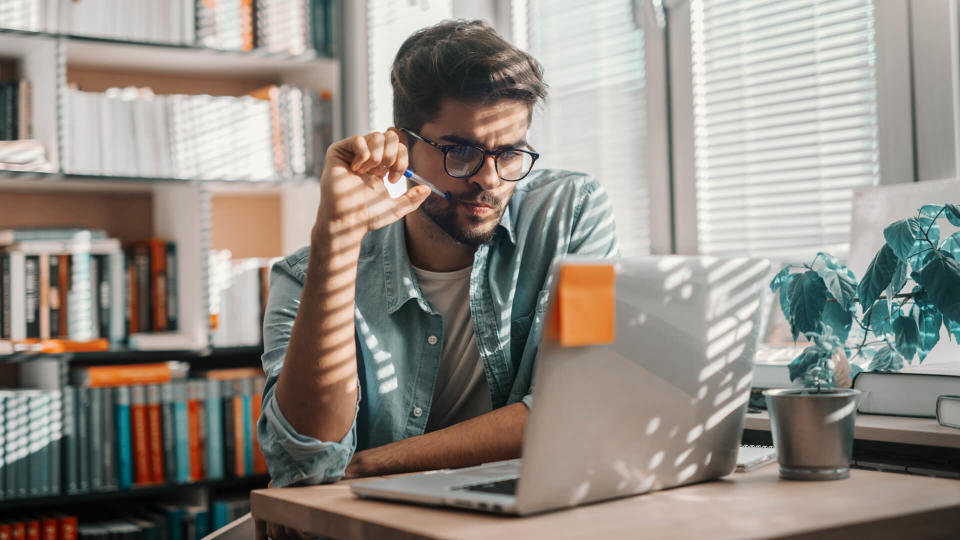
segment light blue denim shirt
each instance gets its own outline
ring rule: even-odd
[[[309,249],[304,248],[274,265],[271,275],[270,294],[265,317],[263,366],[267,377],[257,435],[275,486],[332,482],[341,478],[355,451],[378,446],[425,433],[443,346],[442,317],[422,294],[412,270],[405,244],[404,223],[400,221],[366,235],[362,243],[357,279],[355,307],[357,355],[360,395],[352,427],[341,441],[322,441],[297,433],[284,417],[275,398],[275,384],[282,369],[305,278]],[[494,409],[520,401],[531,406],[533,365],[537,355],[549,289],[548,274],[554,260],[567,253],[611,257],[618,255],[613,214],[607,194],[596,180],[582,174],[539,169],[518,184],[492,240],[476,249],[470,280],[470,306],[475,334]]]

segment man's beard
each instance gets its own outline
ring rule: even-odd
[[[432,220],[439,228],[456,241],[472,247],[476,247],[491,240],[496,232],[496,226],[502,217],[506,207],[501,200],[488,193],[480,193],[474,197],[458,197],[447,201],[435,195],[431,194],[420,207],[424,214]],[[461,202],[481,203],[492,207],[496,213],[495,220],[468,215],[466,216],[468,227],[462,227],[458,222],[457,208]],[[493,224],[489,230],[478,230],[479,225],[492,220]]]

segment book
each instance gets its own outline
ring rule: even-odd
[[[224,459],[223,430],[220,381],[213,379],[208,379],[203,382],[205,389],[206,441],[206,463],[207,479],[222,479],[224,475]]]
[[[119,484],[118,476],[116,429],[116,410],[117,388],[105,387],[100,390],[103,396],[103,413],[102,426],[103,438],[102,449],[103,475],[103,489],[109,491],[117,488]]]
[[[133,450],[134,476],[134,485],[140,486],[151,484],[154,479],[150,469],[150,461],[148,441],[148,424],[146,406],[145,388],[141,385],[131,386],[130,414],[131,418],[131,434]]]
[[[189,426],[187,406],[188,392],[186,381],[175,381],[171,384],[173,392],[173,407],[175,432],[174,434],[176,462],[176,481],[182,483],[190,482],[190,471]]]
[[[131,389],[127,386],[116,387],[115,416],[115,422],[118,488],[127,489],[133,487],[134,478],[133,467],[133,453],[130,409],[131,399]]]
[[[62,442],[64,433],[63,408],[63,390],[47,390],[50,400],[49,433],[49,459],[47,464],[49,485],[47,491],[51,495],[59,495],[62,490],[61,486],[63,482],[63,450],[64,446]]]
[[[90,431],[88,419],[89,415],[88,411],[90,407],[90,395],[93,389],[89,388],[78,388],[76,394],[77,398],[75,411],[75,428],[77,436],[77,442],[78,454],[77,458],[78,464],[77,470],[78,474],[78,492],[82,493],[87,492],[90,488],[90,468],[89,445]]]
[[[83,387],[95,387],[165,383],[175,379],[184,379],[190,366],[186,362],[178,361],[168,361],[159,363],[122,365],[93,366],[74,368],[70,372],[72,384]]]
[[[89,446],[88,452],[90,477],[90,489],[96,492],[104,488],[104,469],[103,446],[105,431],[103,424],[104,388],[89,388],[89,405],[87,409],[88,419],[87,426],[89,430],[87,439]]]
[[[148,428],[148,441],[152,482],[158,484],[164,483],[166,479],[164,468],[164,455],[163,426],[162,411],[159,385],[155,384],[146,385],[146,401]]]
[[[960,429],[960,394],[956,395],[940,395],[937,399],[936,418],[941,425]]]
[[[190,479],[194,481],[199,481],[203,476],[203,465],[200,450],[201,445],[200,434],[200,409],[199,405],[202,398],[202,381],[191,380],[187,382],[188,394],[187,408],[188,420],[188,438],[190,473]]]
[[[935,418],[937,410],[937,395],[960,395],[960,374],[949,369],[941,370],[930,369],[927,373],[909,372],[884,373],[862,372],[855,377],[852,387],[863,392],[858,408],[860,413]]]
[[[167,483],[177,482],[176,426],[173,389],[172,384],[163,384],[159,386],[161,403],[164,467],[164,478]]]
[[[62,457],[61,461],[63,474],[63,491],[67,494],[79,493],[78,475],[79,471],[79,453],[76,429],[77,389],[71,386],[67,386],[62,389],[63,403],[63,434]]]
[[[233,380],[222,380],[221,383],[221,414],[223,430],[223,446],[224,466],[225,476],[229,477],[233,477],[237,476],[237,444],[234,407],[234,387]]]
[[[250,426],[252,440],[253,470],[253,474],[267,474],[268,472],[264,457],[259,444],[257,425],[261,414],[262,404],[262,393],[266,380],[262,375],[253,379],[253,392],[251,398],[251,428]]]

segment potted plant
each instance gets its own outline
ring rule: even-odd
[[[803,335],[810,343],[788,367],[791,380],[803,379],[804,388],[765,391],[773,436],[781,467],[781,477],[797,479],[833,479],[849,477],[849,464],[852,454],[854,421],[858,391],[846,387],[863,364],[871,371],[895,371],[916,360],[921,363],[940,338],[942,325],[953,339],[960,342],[960,231],[942,239],[940,225],[944,220],[960,228],[960,204],[932,205],[921,206],[916,216],[894,222],[883,229],[884,242],[859,282],[851,271],[830,254],[819,253],[810,264],[788,265],[773,278],[770,288],[779,295],[779,303],[796,342]]]

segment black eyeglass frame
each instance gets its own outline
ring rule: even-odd
[[[493,156],[496,171],[499,178],[504,181],[509,182],[517,182],[523,180],[532,171],[533,167],[541,155],[528,146],[530,150],[510,148],[497,150],[489,150],[481,146],[470,144],[453,144],[443,145],[429,139],[413,131],[406,128],[399,128],[404,132],[413,137],[428,144],[441,151],[444,157],[444,169],[447,174],[454,178],[464,179],[472,177],[482,168],[487,156]],[[479,161],[477,165],[469,174],[463,175],[459,175],[451,174],[447,166],[447,158],[448,152],[455,148],[464,146],[474,148],[478,150],[483,154],[483,158]],[[498,159],[505,152],[521,152],[531,156],[532,160],[529,168],[520,178],[514,179],[509,179],[503,178],[499,171]]]

